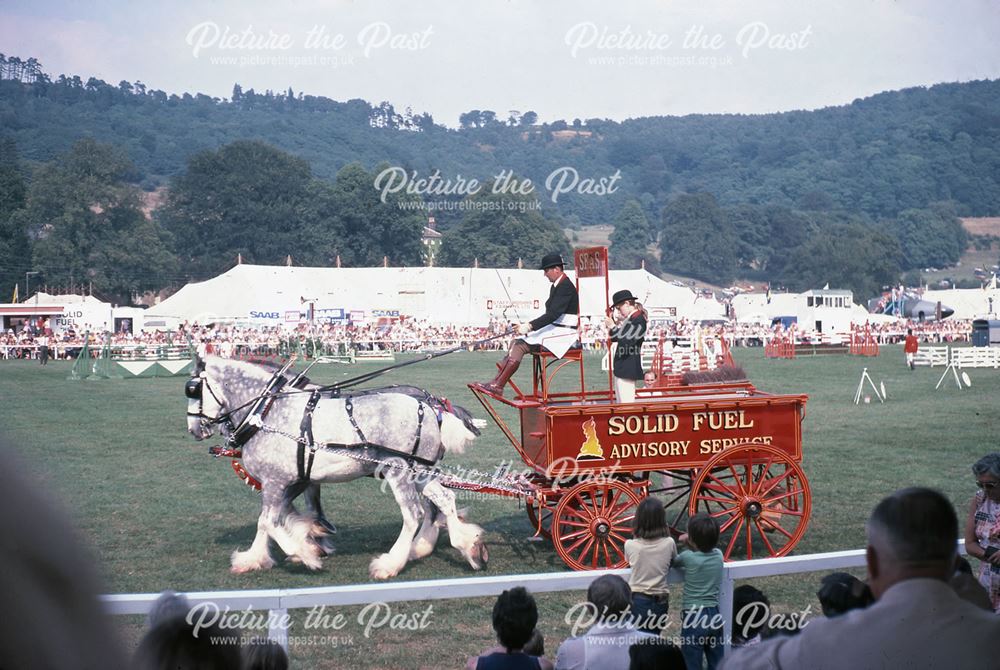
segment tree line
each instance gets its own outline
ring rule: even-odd
[[[138,81],[113,84],[91,77],[47,75],[37,61],[0,56],[0,124],[29,161],[48,161],[85,135],[120,147],[135,165],[139,184],[148,189],[165,184],[184,170],[190,155],[241,139],[256,137],[307,161],[318,178],[333,179],[342,167],[355,162],[370,170],[384,162],[426,175],[438,170],[445,176],[493,175],[507,169],[541,184],[556,169],[569,165],[586,177],[598,178],[621,172],[620,188],[603,198],[567,197],[555,202],[542,197],[542,205],[572,227],[610,222],[629,199],[637,199],[648,212],[658,212],[681,193],[710,192],[723,207],[747,204],[809,210],[846,210],[879,220],[941,201],[952,201],[959,216],[989,216],[1000,199],[1000,133],[1000,81],[977,81],[891,91],[826,109],[758,115],[723,114],[641,118],[618,122],[595,118],[542,121],[533,111],[471,109],[454,120],[457,130],[442,125],[429,114],[399,109],[389,102],[341,101],[290,90],[259,92],[236,83],[228,99],[197,93],[168,93]],[[458,220],[444,214],[440,225],[446,228]]]

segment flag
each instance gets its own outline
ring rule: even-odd
[[[19,284],[15,283],[15,287],[13,292],[12,303],[18,303],[18,285]]]

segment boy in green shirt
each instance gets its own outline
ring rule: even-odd
[[[724,649],[722,637],[723,624],[719,609],[719,591],[723,570],[723,554],[716,546],[720,532],[718,522],[708,514],[698,513],[688,521],[688,532],[679,539],[691,548],[683,551],[674,559],[673,565],[685,573],[681,612],[682,622],[681,647],[688,670],[701,670],[703,654],[707,660],[709,670],[714,670],[722,660]]]

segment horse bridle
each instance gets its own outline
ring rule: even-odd
[[[187,381],[185,385],[185,397],[198,401],[198,412],[187,411],[187,416],[197,418],[211,425],[228,422],[232,425],[231,416],[232,412],[221,411],[225,408],[225,401],[220,398],[211,387],[204,373],[199,373]],[[204,413],[204,390],[209,392],[214,400],[219,406],[220,413],[214,417],[209,416]]]

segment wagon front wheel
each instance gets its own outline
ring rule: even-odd
[[[610,480],[596,480],[579,483],[562,496],[555,510],[551,528],[552,538],[557,552],[566,564],[576,570],[607,569],[623,568],[627,566],[623,545],[631,535],[636,508],[641,498],[632,488],[621,482]]]
[[[805,533],[811,509],[811,495],[807,480],[799,464],[785,452],[771,445],[745,444],[732,447],[713,456],[699,472],[694,482],[689,507],[689,514],[708,513],[720,524],[719,546],[726,560],[783,556],[791,551]]]

